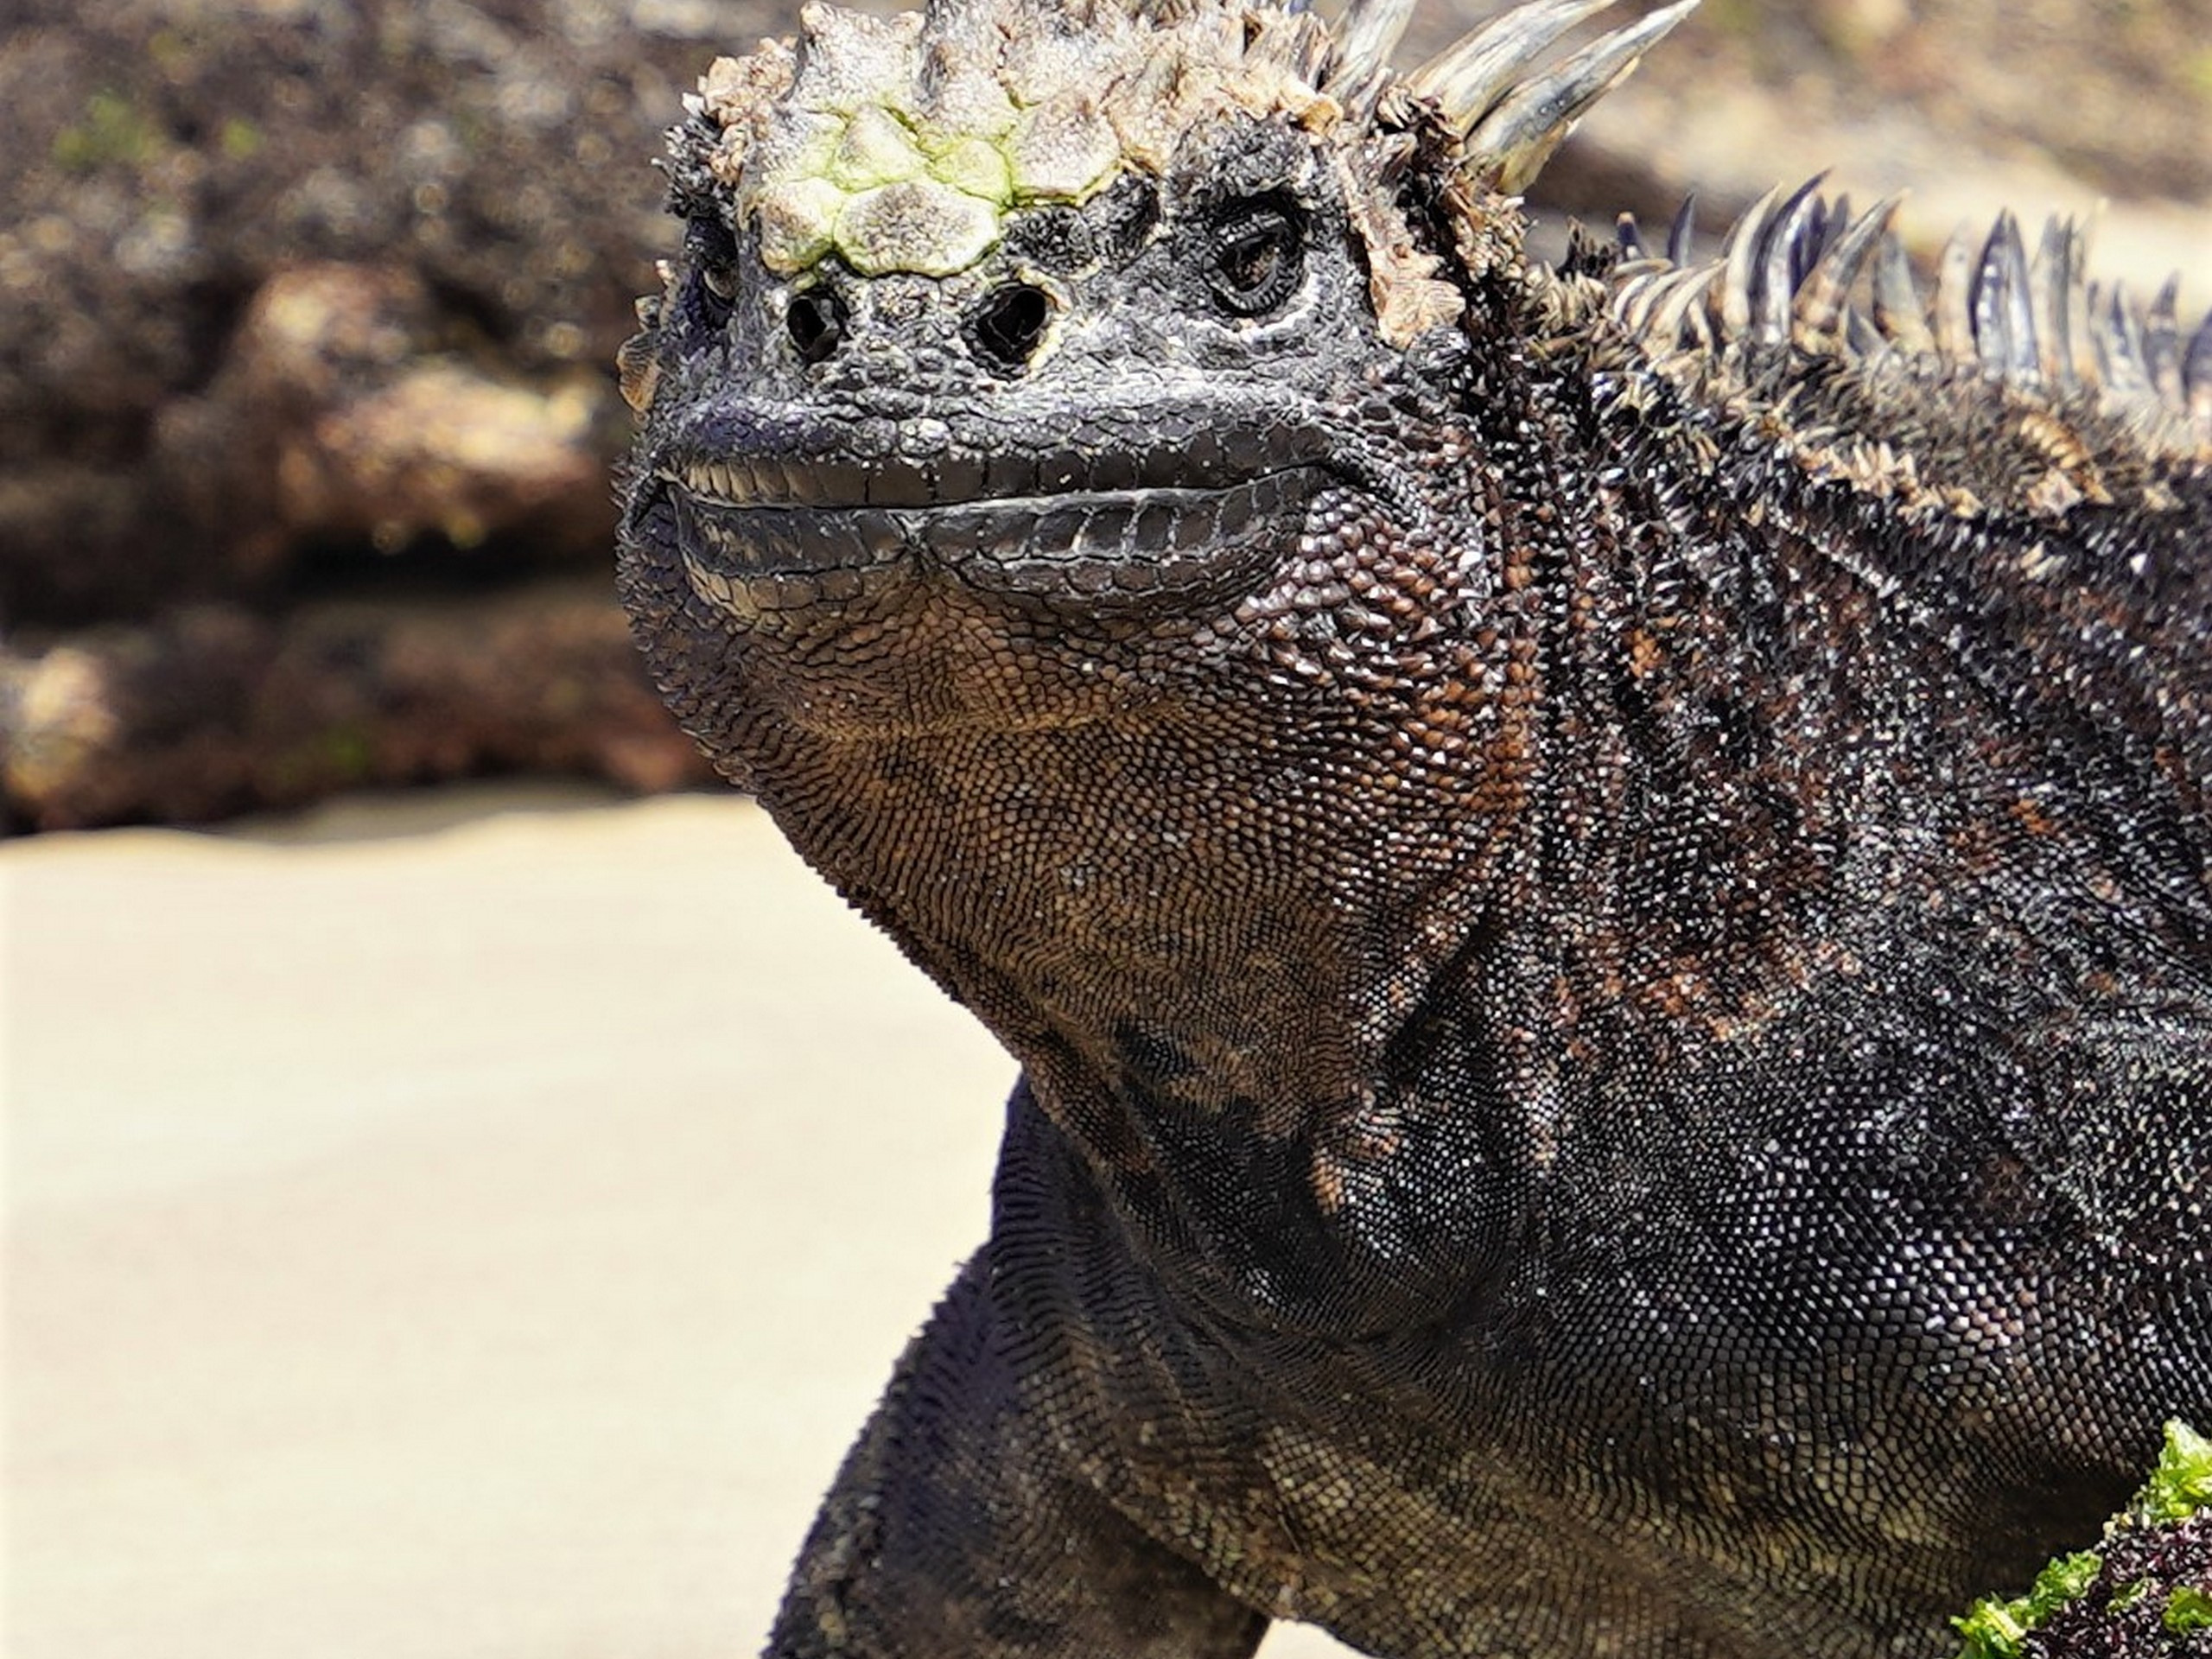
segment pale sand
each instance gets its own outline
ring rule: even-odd
[[[810,1510],[903,1342],[985,1226],[986,1190],[1010,1061],[793,859],[759,812],[728,797],[618,804],[510,789],[352,804],[241,836],[116,831],[0,846],[0,1075],[7,1107],[5,1655],[25,1659],[723,1659],[756,1651]],[[1343,1652],[1310,1631],[1270,1639],[1269,1659]]]

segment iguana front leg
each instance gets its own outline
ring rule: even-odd
[[[1255,1649],[1268,1621],[1214,1586],[1197,1568],[1135,1528],[1074,1472],[1042,1426],[1025,1409],[1014,1327],[993,1301],[988,1246],[968,1264],[921,1335],[904,1355],[883,1400],[848,1457],[805,1543],[766,1651],[772,1659],[825,1659],[831,1655],[887,1659],[1243,1659]]]

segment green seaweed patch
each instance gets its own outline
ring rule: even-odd
[[[336,786],[353,786],[371,781],[376,771],[376,747],[372,731],[364,722],[345,721],[326,728],[277,751],[262,769],[260,782],[269,793],[280,797],[296,796]]]
[[[2206,101],[2212,102],[2212,48],[2205,48],[2192,54],[2184,62],[2182,78]]]
[[[2026,1637],[2046,1621],[2056,1610],[2084,1594],[2102,1567],[2100,1555],[2086,1551],[2056,1559],[2043,1569],[2024,1597],[2014,1599],[1991,1597],[1977,1600],[1964,1617],[1952,1621],[1964,1640],[1958,1659],[2020,1659]]]
[[[51,156],[57,164],[73,172],[91,172],[110,164],[135,165],[148,160],[156,149],[161,137],[150,118],[124,93],[109,88],[92,93],[79,120],[60,131],[52,141]]]
[[[2130,1518],[2139,1525],[2158,1525],[2182,1522],[2200,1512],[2212,1510],[2212,1440],[2177,1420],[2167,1423],[2161,1456],[2148,1481],[2129,1507]]]
[[[1975,1602],[1964,1617],[1951,1621],[1964,1640],[1957,1659],[2022,1659],[2027,1637],[2061,1608],[2085,1595],[2101,1571],[2103,1562],[2097,1552],[2085,1551],[2057,1558],[2044,1569],[2024,1598],[1986,1597]],[[2120,1531],[2178,1524],[2212,1510],[2212,1440],[2177,1419],[2165,1424],[2161,1456],[2142,1489],[2105,1530],[2108,1542]],[[2185,1587],[2172,1592],[2163,1612],[2166,1629],[2177,1633],[2212,1628],[2212,1595]],[[2140,1599],[2149,1585],[2139,1581],[2116,1591],[2107,1605],[2117,1611]]]
[[[2162,1617],[2162,1624],[2169,1633],[2184,1635],[2203,1630],[2212,1630],[2212,1592],[2188,1586],[2175,1589],[2168,1598]]]
[[[261,129],[250,120],[237,116],[226,120],[220,130],[219,143],[223,156],[232,160],[249,160],[260,152],[265,143],[265,136]]]

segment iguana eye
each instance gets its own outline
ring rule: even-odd
[[[719,329],[728,322],[738,285],[734,247],[727,233],[720,226],[693,222],[689,253],[696,273],[696,314],[701,323],[711,330]]]
[[[1295,292],[1303,273],[1303,233],[1300,220],[1287,203],[1265,198],[1234,203],[1216,222],[1205,276],[1211,296],[1223,308],[1236,315],[1254,316],[1275,309]]]
[[[728,265],[708,261],[697,266],[694,310],[698,324],[709,333],[718,332],[728,325],[734,312],[733,302],[736,289],[735,272]]]

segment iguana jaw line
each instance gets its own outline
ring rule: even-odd
[[[1315,498],[1341,481],[1325,464],[1326,439],[1317,429],[1269,422],[1228,423],[1178,446],[1062,448],[981,456],[950,449],[933,460],[865,462],[837,454],[800,458],[765,453],[666,457],[654,467],[652,493],[671,504],[667,519],[692,591],[737,624],[751,626],[765,614],[844,602],[894,573],[943,573],[972,592],[1099,609],[1216,596],[1228,585],[1263,574],[1294,542]]]
[[[1244,420],[1229,415],[1203,426],[1190,419],[1181,442],[1144,446],[1112,436],[1082,435],[1067,447],[1040,448],[996,448],[988,454],[952,447],[925,458],[867,459],[830,451],[806,455],[777,446],[670,454],[653,467],[656,475],[706,505],[762,508],[944,507],[982,502],[1163,490],[1217,491],[1328,458],[1328,439],[1319,427],[1275,419]]]

